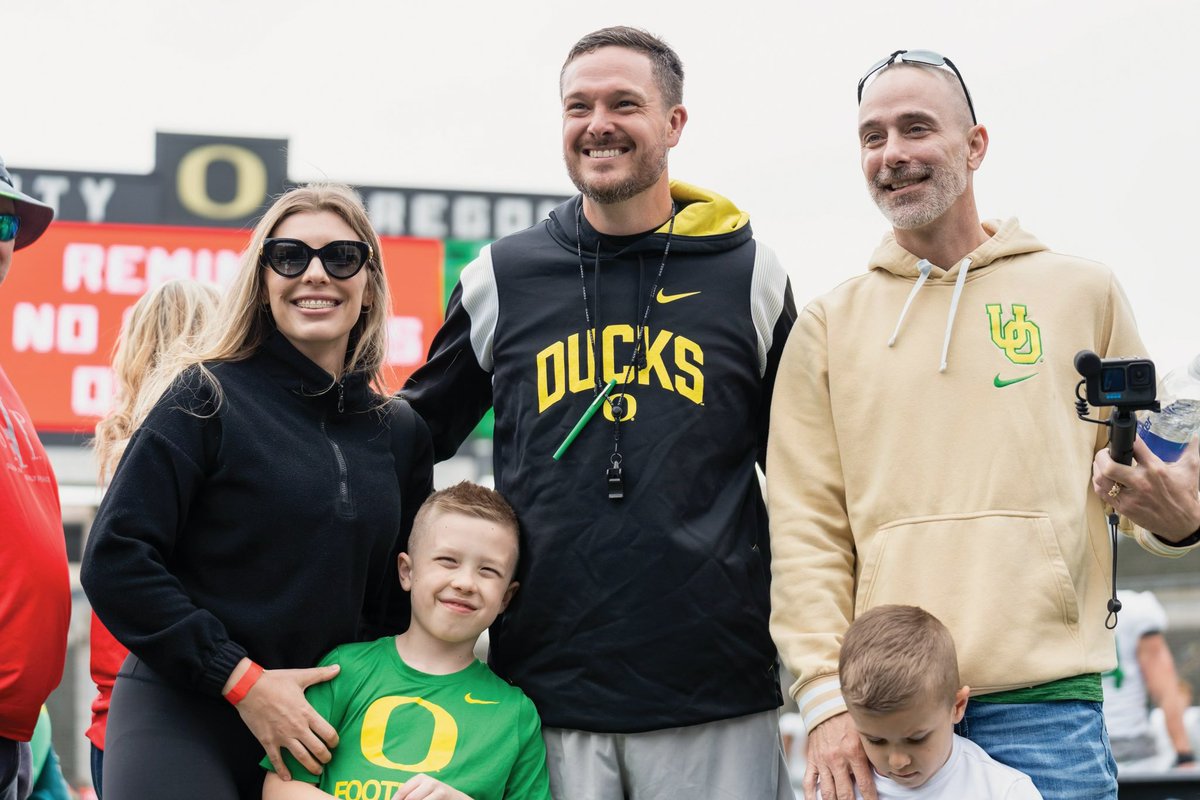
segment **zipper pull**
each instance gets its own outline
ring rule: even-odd
[[[339,413],[344,413],[344,378],[341,382],[340,380],[337,385],[338,393],[337,409]]]

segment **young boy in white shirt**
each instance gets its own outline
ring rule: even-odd
[[[1042,800],[1029,777],[992,759],[974,743],[953,733],[953,726],[963,718],[970,690],[960,683],[955,645],[947,628],[933,616],[914,606],[887,605],[873,608],[856,619],[847,630],[840,653],[839,672],[842,693],[874,772],[874,782],[879,800],[919,798],[926,800]],[[855,798],[863,797],[856,786]]]
[[[410,628],[397,636],[336,647],[320,664],[340,664],[337,677],[305,691],[310,704],[338,731],[340,742],[320,776],[312,775],[284,751],[293,779],[288,782],[269,771],[264,784],[263,800],[303,800],[307,798],[370,798],[374,800],[551,800],[539,715],[528,698],[473,657],[477,638],[507,606],[517,588],[518,522],[514,511],[498,492],[465,481],[430,495],[416,515],[406,552],[399,554],[399,583],[412,596]]]

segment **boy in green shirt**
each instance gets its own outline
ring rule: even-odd
[[[285,781],[269,770],[264,785],[263,800],[298,800],[333,797],[348,800],[551,800],[540,721],[532,702],[518,689],[503,681],[473,655],[477,638],[507,606],[518,586],[513,580],[518,556],[518,522],[510,506],[497,492],[466,482],[430,495],[417,513],[406,553],[399,555],[400,583],[412,595],[410,628],[398,636],[337,647],[320,662],[342,666],[335,679],[311,686],[305,693],[310,703],[339,733],[340,743],[321,775],[312,775],[284,751],[294,780]]]

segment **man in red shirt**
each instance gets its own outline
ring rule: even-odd
[[[61,679],[65,660],[71,598],[57,484],[48,458],[37,437],[32,420],[0,365],[0,800],[24,800],[29,790],[30,740],[42,704]],[[54,216],[52,208],[18,191],[0,159],[0,284],[7,275],[14,251],[30,245],[42,234]]]

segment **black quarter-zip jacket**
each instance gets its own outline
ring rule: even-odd
[[[427,427],[403,401],[386,402],[371,392],[363,374],[347,374],[340,383],[294,348],[282,334],[274,333],[257,353],[242,361],[210,364],[224,397],[217,406],[211,386],[188,372],[160,400],[132,438],[92,526],[81,573],[83,586],[100,619],[129,650],[174,684],[217,695],[237,662],[245,655],[267,668],[309,667],[336,645],[402,631],[408,625],[409,601],[398,585],[396,556],[406,540],[415,511],[431,490],[432,450]]]
[[[556,208],[545,222],[491,244],[463,273],[427,362],[407,383],[403,394],[430,425],[438,458],[450,457],[490,405],[496,410],[494,457],[496,484],[518,511],[523,535],[516,599],[491,629],[491,666],[533,698],[545,725],[601,732],[639,732],[720,720],[774,708],[780,703],[775,649],[769,634],[769,548],[767,518],[754,466],[764,458],[774,372],[796,312],[786,274],[769,248],[754,240],[747,216],[718,195],[674,181],[670,189],[679,209],[659,290],[649,296],[668,238],[668,225],[638,239],[602,239],[579,213],[579,196]],[[645,367],[616,387],[629,411],[620,433],[625,498],[610,501],[606,476],[614,441],[612,418],[598,411],[559,461],[551,456],[593,400],[596,371],[605,383],[629,365],[636,330],[649,301],[651,308],[644,339]],[[589,348],[578,249],[582,260],[595,346]]]

